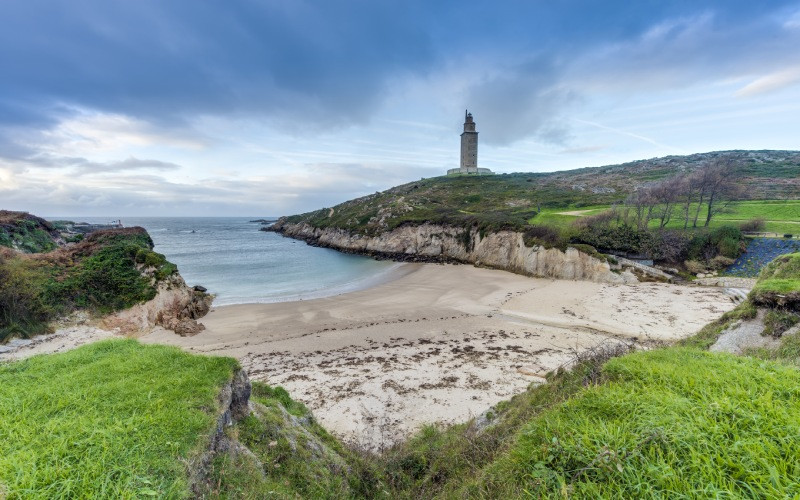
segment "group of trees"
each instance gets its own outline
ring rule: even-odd
[[[735,173],[736,162],[727,158],[715,159],[703,167],[691,173],[682,174],[639,189],[628,197],[625,202],[626,212],[626,220],[630,216],[639,230],[647,229],[652,220],[657,220],[660,228],[665,228],[677,214],[683,221],[683,228],[696,227],[704,214],[703,226],[708,227],[713,217],[727,208],[731,201],[741,198],[744,194],[742,187],[737,181]]]

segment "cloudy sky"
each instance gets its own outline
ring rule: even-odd
[[[302,0],[3,0],[0,4],[0,207],[48,215],[279,215],[318,208],[423,177],[437,176],[458,165],[459,137],[465,107],[474,113],[480,135],[479,164],[499,172],[544,171],[609,164],[650,157],[728,149],[800,149],[800,1],[638,1],[582,0],[546,1]]]

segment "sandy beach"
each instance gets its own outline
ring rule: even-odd
[[[325,427],[343,438],[377,450],[403,438],[426,423],[463,422],[534,383],[542,383],[544,373],[569,363],[576,351],[605,342],[633,342],[645,346],[690,335],[735,305],[720,289],[652,283],[618,285],[530,278],[502,271],[455,265],[407,264],[401,267],[393,280],[371,288],[337,296],[302,301],[217,307],[202,321],[207,329],[194,337],[180,337],[166,330],[156,330],[140,339],[144,342],[177,345],[192,352],[230,356],[239,359],[253,379],[285,387],[295,398],[307,404]]]

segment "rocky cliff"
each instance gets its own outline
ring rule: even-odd
[[[181,336],[192,336],[202,331],[206,327],[196,321],[209,313],[213,297],[205,292],[187,286],[180,274],[174,274],[165,279],[154,284],[157,291],[155,297],[148,301],[109,315],[102,319],[102,324],[107,328],[117,328],[124,333],[134,333],[147,330],[155,326],[161,326],[176,333]]]
[[[405,225],[375,236],[365,236],[337,228],[316,228],[307,223],[292,223],[283,218],[273,225],[264,229],[297,239],[303,240],[312,245],[333,248],[344,252],[357,253],[407,261],[471,263],[475,265],[501,269],[530,276],[614,283],[627,283],[636,281],[635,275],[627,271],[615,272],[609,263],[572,247],[562,250],[535,245],[531,247],[526,246],[522,233],[513,231],[500,231],[482,235],[477,228],[468,229],[427,223],[419,225]]]

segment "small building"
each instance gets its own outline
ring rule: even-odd
[[[478,134],[472,114],[465,110],[465,116],[464,129],[461,135],[460,168],[453,169],[449,169],[447,173],[449,175],[469,174],[470,175],[490,175],[494,173],[486,168],[479,168],[477,159],[478,139]]]

